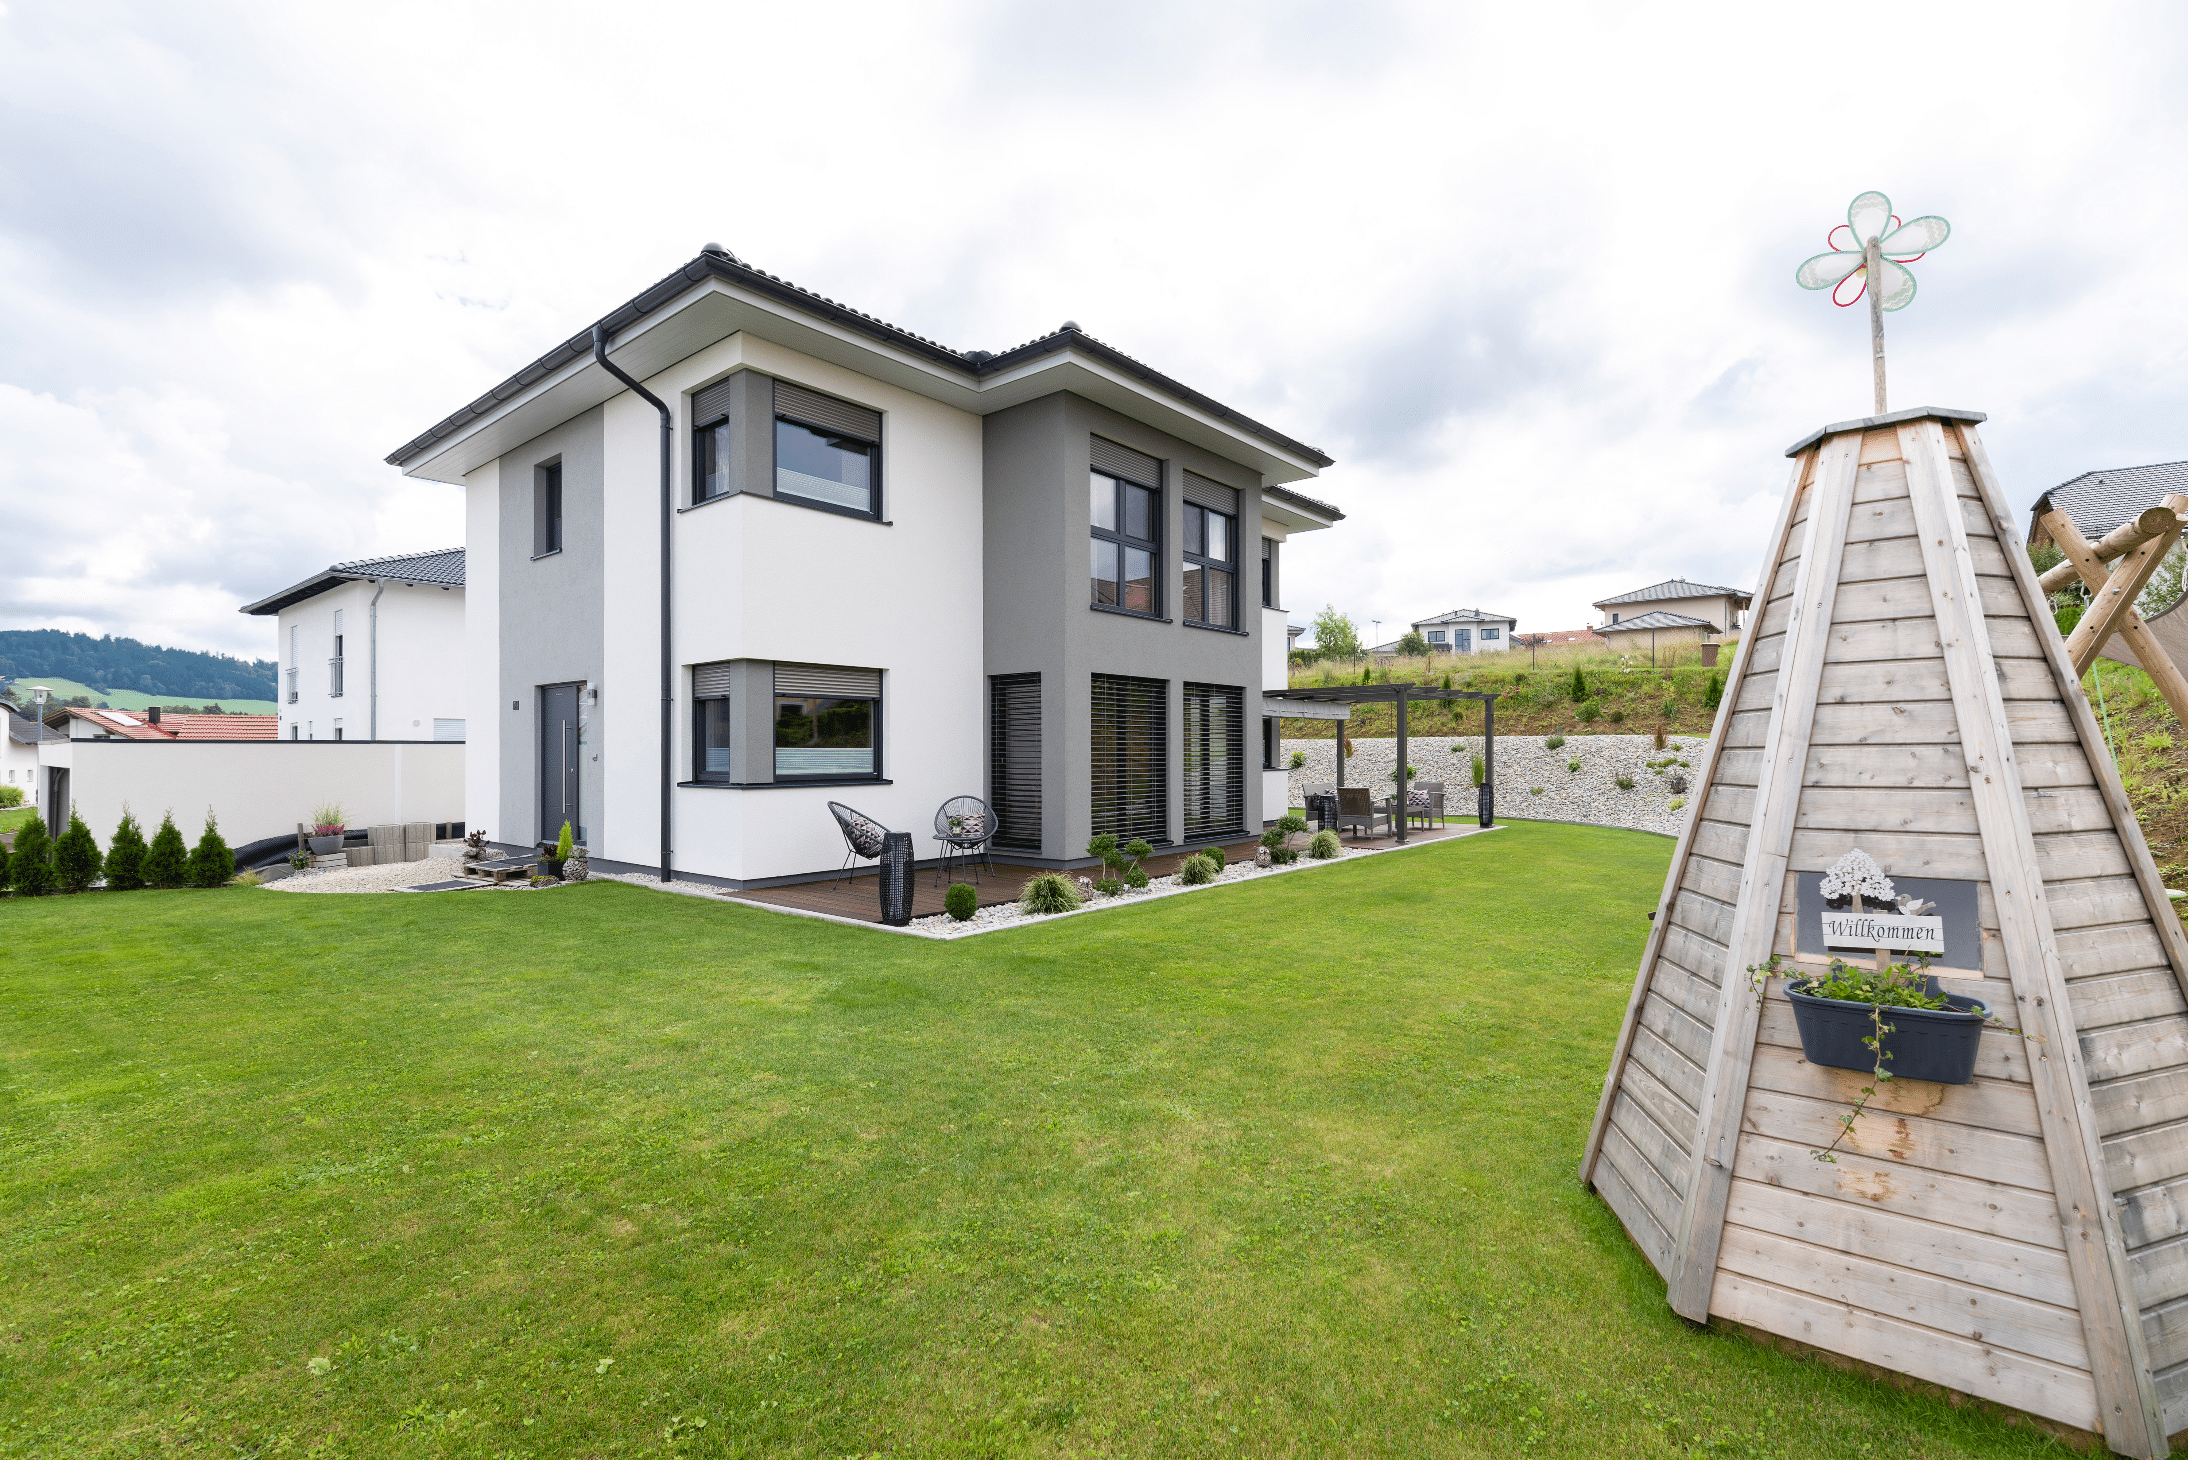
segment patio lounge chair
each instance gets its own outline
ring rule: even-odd
[[[1406,808],[1407,826],[1441,827],[1445,814],[1445,797],[1444,784],[1440,781],[1416,781],[1408,794]]]
[[[847,855],[834,886],[845,880],[844,874],[855,875],[859,869],[855,864],[861,860],[878,861],[883,849],[883,839],[887,834],[886,829],[848,806],[830,800],[827,805],[846,841]]]
[[[975,796],[958,796],[945,801],[934,816],[934,836],[943,849],[936,872],[938,884],[958,860],[975,861],[994,873],[989,851],[997,828],[997,818],[987,803]]]
[[[1341,834],[1351,828],[1356,834],[1372,836],[1376,834],[1376,823],[1380,821],[1383,832],[1393,832],[1392,803],[1386,802],[1378,807],[1365,787],[1343,787],[1337,789],[1338,805],[1338,828]]]

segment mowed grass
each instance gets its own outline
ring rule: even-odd
[[[234,890],[0,901],[8,951],[0,1010],[0,1454],[49,1456],[1238,1455],[2004,1456],[2062,1453],[2029,1427],[1686,1324],[1575,1167],[1671,843],[1636,833],[1529,823],[1457,842],[945,946],[597,882],[533,897],[467,893],[345,898]]]
[[[0,832],[14,831],[37,815],[36,808],[28,805],[0,808]]]

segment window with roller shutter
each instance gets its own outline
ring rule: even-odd
[[[775,497],[838,512],[878,519],[880,514],[881,414],[873,410],[777,379],[774,386],[775,428]]]
[[[1041,675],[1033,673],[990,677],[990,804],[997,818],[996,846],[1038,851],[1042,844],[1042,732]]]
[[[1098,674],[1092,676],[1091,821],[1093,833],[1115,833],[1121,842],[1137,836],[1157,844],[1167,843],[1167,681]]]

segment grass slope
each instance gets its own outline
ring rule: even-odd
[[[48,676],[21,676],[17,684],[24,707],[29,708],[29,690],[37,685],[50,688],[54,702],[80,696],[88,697],[93,706],[124,710],[141,710],[157,704],[164,707],[187,705],[197,709],[215,701],[194,700],[187,696],[165,695],[116,690],[102,692],[76,681]],[[223,709],[231,713],[276,714],[279,708],[274,700],[236,699],[217,700]]]
[[[1651,667],[1646,659],[1602,653],[1547,656],[1532,670],[1524,653],[1396,659],[1386,666],[1356,661],[1332,661],[1291,667],[1288,681],[1293,688],[1360,685],[1365,674],[1375,683],[1410,682],[1497,693],[1496,722],[1499,735],[1618,733],[1708,734],[1715,712],[1708,703],[1713,679],[1720,685],[1734,653],[1728,644],[1717,667],[1700,665],[1692,646],[1681,646],[1677,661]],[[1484,714],[1476,701],[1448,701],[1408,706],[1408,736],[1428,738],[1482,734]],[[1386,703],[1356,706],[1346,734],[1354,739],[1395,735],[1395,709]],[[1283,721],[1286,738],[1334,738],[1336,721],[1291,718]],[[1583,694],[1573,695],[1574,668],[1580,669]]]
[[[234,890],[6,902],[8,997],[0,1001],[0,1232],[9,1292],[0,1327],[0,1455],[1249,1455],[2020,1456],[2064,1453],[2031,1429],[1682,1323],[1664,1307],[1662,1284],[1573,1172],[1671,843],[1604,829],[1519,824],[1481,838],[945,946],[598,883],[529,898],[460,893],[355,899]]]

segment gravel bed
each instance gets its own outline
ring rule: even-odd
[[[1671,734],[1660,752],[1651,735],[1569,735],[1562,746],[1550,750],[1541,736],[1497,736],[1494,786],[1499,816],[1595,824],[1677,836],[1696,795],[1707,738]],[[1471,757],[1482,750],[1481,736],[1465,737],[1409,737],[1408,754],[1419,780],[1443,781],[1447,816],[1472,813]],[[1359,738],[1346,762],[1346,783],[1389,791],[1396,762],[1395,738]],[[1286,764],[1294,750],[1306,752],[1306,766],[1289,772],[1292,806],[1302,805],[1305,785],[1335,780],[1334,739],[1283,741]],[[1674,775],[1688,779],[1682,807],[1671,806],[1680,796],[1670,788]],[[1647,764],[1668,759],[1687,761],[1652,773]],[[1631,791],[1616,785],[1619,776],[1633,779]],[[1577,772],[1567,768],[1574,759],[1581,763]]]
[[[451,858],[430,858],[417,862],[404,862],[334,870],[296,872],[263,886],[262,890],[304,893],[380,893],[404,891],[416,885],[460,878],[461,862]],[[496,887],[489,883],[488,890],[532,890],[527,883],[513,882]]]

